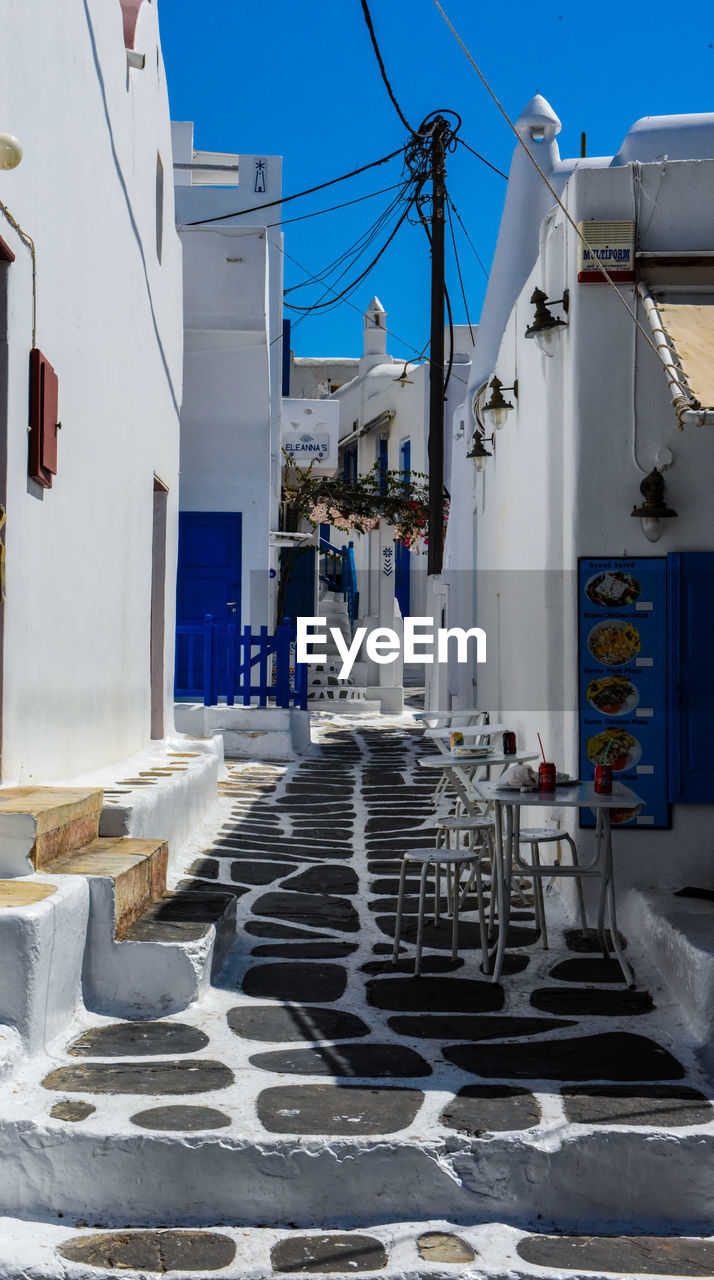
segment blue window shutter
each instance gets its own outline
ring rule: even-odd
[[[671,632],[669,643],[669,677],[670,799],[673,803],[714,804],[714,553],[671,553],[668,557],[668,589]]]

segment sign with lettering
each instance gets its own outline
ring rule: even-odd
[[[629,827],[669,827],[667,732],[667,644],[666,561],[664,557],[582,559],[579,563],[579,686],[580,776],[584,781],[592,778],[595,764],[610,764],[614,779],[632,787],[645,801],[638,809],[612,810],[611,823]],[[594,827],[594,816],[588,812],[581,813],[581,826]]]
[[[630,221],[593,221],[578,222],[578,230],[586,242],[578,240],[578,282],[608,283],[598,264],[605,268],[612,279],[621,282],[634,282],[634,224]]]
[[[305,468],[312,464],[312,473],[333,474],[338,468],[339,402],[330,400],[282,399],[282,412],[281,441],[286,462]]]

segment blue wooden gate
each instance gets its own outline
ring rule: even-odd
[[[264,626],[255,633],[248,627],[241,629],[234,624],[216,621],[209,613],[201,623],[178,624],[176,640],[176,698],[203,701],[205,705],[216,705],[224,699],[227,705],[236,704],[265,706],[272,702],[281,707],[297,706],[305,710],[307,702],[307,666],[295,661],[296,634],[288,623],[282,624],[272,636]]]

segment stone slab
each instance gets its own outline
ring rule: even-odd
[[[607,983],[623,985],[623,973],[617,960],[613,958],[609,959],[600,956],[567,959],[556,964],[550,972],[550,977],[556,981],[573,982],[595,985]]]
[[[270,883],[298,869],[298,863],[255,861],[247,859],[231,863],[230,873],[232,880],[255,886]]]
[[[282,882],[281,886],[282,890],[301,891],[307,893],[334,893],[352,895],[358,891],[359,885],[357,874],[352,868],[343,866],[326,864],[308,869]]]
[[[190,1059],[159,1062],[95,1063],[60,1067],[49,1073],[42,1082],[43,1088],[71,1092],[106,1094],[136,1094],[159,1095],[200,1093],[227,1087],[234,1082],[233,1072],[221,1063],[211,1060]]]
[[[325,894],[275,891],[261,896],[253,905],[254,915],[271,917],[301,925],[311,925],[317,927],[328,928],[343,932],[357,932],[359,928],[359,916],[349,899]]]
[[[141,1128],[163,1131],[199,1132],[231,1126],[231,1118],[217,1109],[201,1106],[188,1106],[176,1105],[153,1108],[135,1114],[130,1117],[131,1122]]]
[[[616,1236],[604,1237],[559,1235],[561,1236],[529,1236],[518,1242],[517,1253],[523,1260],[538,1266],[561,1270],[575,1270],[593,1272],[611,1272],[623,1277],[629,1274],[686,1277],[711,1277],[714,1273],[714,1240],[685,1238],[642,1236]]]
[[[247,1039],[269,1043],[285,1043],[303,1041],[330,1040],[370,1035],[370,1027],[357,1015],[344,1011],[294,1004],[284,1006],[251,1004],[238,1006],[228,1011],[227,1017],[228,1025],[235,1034]]]
[[[397,1035],[418,1039],[482,1041],[492,1039],[506,1039],[540,1034],[553,1030],[576,1026],[575,1022],[571,1020],[522,1016],[500,1016],[496,1015],[476,1016],[465,1014],[445,1015],[409,1015],[388,1018],[388,1025]]]
[[[161,1231],[142,1231],[110,1232],[72,1239],[61,1245],[58,1251],[64,1259],[105,1270],[134,1270],[163,1274],[170,1271],[191,1272],[220,1270],[229,1265],[235,1257],[236,1245],[229,1237],[214,1232],[165,1230]]]
[[[710,1124],[714,1118],[714,1109],[702,1092],[687,1086],[667,1085],[599,1086],[569,1088],[562,1091],[566,1119],[573,1123],[613,1126],[655,1126],[660,1129]]]
[[[57,1103],[50,1109],[50,1117],[73,1123],[81,1122],[96,1111],[96,1106],[79,1100],[69,1100]]]
[[[147,1021],[110,1024],[89,1029],[68,1047],[69,1056],[102,1057],[121,1057],[180,1054],[195,1052],[208,1044],[208,1035],[196,1028],[179,1022],[154,1022]]]
[[[264,944],[252,948],[251,955],[286,959],[330,959],[345,958],[357,950],[357,944],[327,941],[310,941],[291,944]]]
[[[577,1081],[660,1081],[681,1079],[685,1073],[680,1063],[665,1049],[648,1038],[626,1032],[609,1032],[601,1034],[538,1042],[489,1044],[484,1046],[465,1045],[447,1046],[443,1051],[445,1058],[462,1069],[487,1078]]]
[[[432,1070],[423,1057],[411,1049],[400,1045],[371,1043],[331,1044],[323,1047],[266,1052],[252,1055],[249,1060],[252,1066],[276,1073],[317,1076],[375,1078],[412,1078],[432,1075]]]
[[[255,966],[248,970],[243,980],[243,992],[249,996],[289,1001],[327,1003],[339,999],[345,992],[347,977],[344,967],[333,964],[307,961],[288,963],[266,963]]]
[[[536,988],[531,994],[530,1001],[533,1007],[544,1012],[565,1016],[586,1017],[630,1017],[648,1014],[655,1008],[650,992],[625,989],[577,987],[573,988],[561,987]]]
[[[450,1264],[469,1263],[473,1261],[475,1257],[474,1249],[464,1240],[460,1237],[452,1234],[440,1232],[427,1232],[419,1236],[417,1240],[417,1246],[420,1257],[426,1261],[434,1264],[443,1263]]]
[[[296,1134],[324,1134],[337,1136],[394,1133],[407,1127],[414,1121],[425,1096],[420,1090],[394,1087],[311,1084],[278,1086],[262,1090],[257,1102],[258,1119],[269,1132]]]
[[[267,921],[247,921],[243,927],[245,933],[254,936],[276,939],[328,939],[331,935]]]
[[[592,953],[601,954],[601,946],[596,929],[590,928],[587,932],[587,936],[583,936],[582,931],[578,929],[566,930],[564,934],[566,944],[569,950],[583,954]],[[612,951],[612,935],[610,930],[606,930],[606,938],[610,951]],[[621,933],[619,936],[620,944],[624,950],[627,946],[627,940]]]
[[[540,1109],[536,1099],[530,1091],[522,1088],[504,1085],[494,1086],[475,1085],[464,1087],[444,1108],[439,1119],[445,1127],[476,1137],[484,1133],[523,1130],[537,1125],[540,1120]]]
[[[211,926],[215,924],[231,906],[233,899],[230,893],[216,890],[212,892],[200,891],[167,892],[155,901],[127,930],[124,936],[125,941],[189,941],[203,937]]]
[[[56,891],[56,886],[39,882],[28,881],[20,879],[5,879],[0,881],[0,908],[16,909],[34,905],[53,895]]]
[[[317,1274],[371,1272],[383,1269],[387,1262],[387,1255],[381,1242],[372,1237],[352,1233],[344,1234],[293,1236],[279,1241],[271,1250],[271,1262],[275,1271],[281,1273],[304,1273]]]
[[[416,977],[383,978],[369,980],[366,984],[367,1003],[376,1008],[405,1012],[445,1012],[464,1013],[500,1011],[504,1003],[504,992],[500,985],[485,981],[455,978],[422,976]]]

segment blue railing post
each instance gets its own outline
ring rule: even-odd
[[[242,701],[244,706],[250,706],[251,702],[251,668],[252,646],[252,635],[250,627],[246,626],[243,630],[243,659],[241,672],[242,686]]]
[[[289,707],[289,684],[290,635],[291,629],[289,625],[284,622],[276,629],[276,704],[280,707]]]
[[[203,685],[204,705],[211,705],[212,684],[213,676],[213,624],[212,615],[206,614],[204,620],[204,642],[203,665]]]
[[[236,624],[227,624],[226,652],[226,697],[227,705],[232,706],[235,700],[236,666]]]

